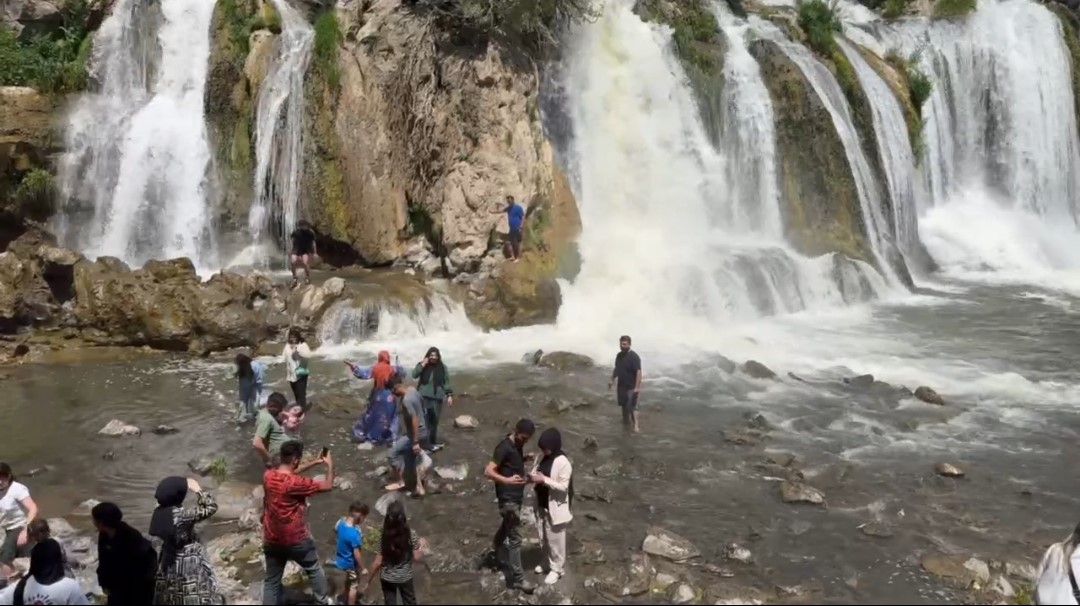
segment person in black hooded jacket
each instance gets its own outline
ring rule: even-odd
[[[432,452],[442,450],[443,444],[438,439],[438,426],[444,402],[448,406],[453,406],[453,392],[450,382],[450,370],[442,360],[441,353],[437,347],[430,347],[421,362],[416,365],[412,373],[413,378],[418,380],[417,388],[423,399],[424,414]]]
[[[145,605],[153,603],[154,597],[157,555],[151,543],[137,530],[122,521],[123,513],[116,504],[105,502],[95,506],[91,513],[95,527],[99,532],[98,549],[99,553],[98,582],[107,595],[107,605]]]

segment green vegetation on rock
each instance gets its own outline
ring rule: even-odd
[[[253,17],[248,28],[249,32],[265,29],[270,31],[275,34],[280,34],[282,30],[281,17],[279,13],[271,3],[266,2],[263,6],[259,14]]]
[[[25,173],[14,192],[14,199],[20,215],[29,218],[40,221],[48,219],[55,212],[56,189],[53,176],[47,170],[36,168]]]
[[[922,108],[932,92],[933,84],[929,77],[918,66],[919,58],[917,53],[908,58],[904,58],[895,51],[891,51],[885,56],[886,61],[894,67],[903,79],[907,89],[909,98],[913,111],[905,111],[906,125],[908,129],[910,143],[917,163],[921,162],[923,148],[922,131],[923,125]]]
[[[695,67],[705,73],[714,71],[722,60],[722,50],[718,45],[719,31],[715,16],[706,0],[686,0],[675,6],[665,0],[639,0],[636,9],[644,19],[668,24],[673,30],[672,36],[676,51],[684,65]]]
[[[798,15],[798,22],[800,27],[806,34],[809,46],[822,56],[832,58],[839,50],[834,35],[842,31],[842,23],[836,11],[834,6],[822,0],[805,0],[799,4]]]
[[[338,63],[338,53],[343,37],[335,11],[331,9],[319,14],[314,25],[314,65],[331,89],[335,90],[339,88],[341,75]]]
[[[64,25],[50,35],[39,34],[26,40],[20,40],[10,28],[0,26],[0,86],[31,86],[44,93],[58,94],[71,93],[85,88],[88,81],[87,66],[90,50],[87,3],[83,0],[72,0],[64,5],[62,11]]]
[[[208,470],[208,474],[214,478],[219,483],[223,482],[228,477],[228,467],[227,463],[223,457],[217,457],[211,461]]]
[[[911,0],[886,0],[882,12],[883,16],[888,19],[895,19],[901,17],[906,11]]]
[[[976,9],[977,0],[938,0],[934,7],[933,18],[949,18],[961,16],[971,13]]]
[[[248,15],[246,8],[246,3],[241,0],[219,0],[215,6],[216,16],[220,19],[229,39],[226,46],[234,57],[246,57],[248,51],[250,27],[253,18]]]
[[[419,0],[413,4],[416,9],[433,12],[443,29],[456,35],[459,41],[484,42],[492,38],[501,38],[509,41],[514,45],[535,53],[545,53],[557,45],[561,31],[569,25],[582,20],[590,20],[599,16],[599,11],[591,0],[458,0],[450,2],[439,0]]]

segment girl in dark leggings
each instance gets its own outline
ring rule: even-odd
[[[404,508],[401,502],[395,501],[388,506],[383,528],[380,546],[376,548],[376,556],[367,583],[378,573],[383,591],[385,603],[389,606],[417,604],[413,578],[412,562],[420,560],[427,543],[409,528]],[[366,593],[366,585],[362,593]]]
[[[282,356],[286,371],[286,377],[293,392],[296,403],[306,412],[310,409],[307,399],[307,386],[309,374],[308,360],[312,357],[312,352],[298,329],[292,327],[288,333],[288,341],[283,350]]]

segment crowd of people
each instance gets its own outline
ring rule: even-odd
[[[281,361],[295,401],[276,391],[264,397],[267,367],[246,354],[235,357],[239,422],[256,421],[252,446],[265,466],[262,525],[265,572],[262,603],[279,604],[283,597],[282,577],[288,562],[295,562],[305,573],[316,602],[356,604],[377,577],[386,604],[416,604],[418,599],[413,582],[413,566],[427,551],[427,543],[410,527],[402,501],[393,501],[385,513],[381,537],[372,548],[370,569],[365,567],[363,528],[371,509],[357,500],[335,526],[336,548],[334,563],[344,581],[332,592],[306,517],[310,498],[333,489],[335,473],[332,455],[326,448],[316,457],[305,460],[300,427],[311,406],[306,394],[312,352],[299,331],[290,330]],[[98,533],[98,582],[109,604],[222,604],[226,601],[196,527],[219,510],[213,495],[193,479],[177,476],[161,479],[154,495],[157,503],[146,535],[126,523],[119,505],[105,502],[92,507],[91,518]],[[522,568],[523,505],[528,485],[535,490],[537,521],[546,564],[536,568],[544,583],[556,584],[565,571],[567,528],[573,518],[573,467],[557,428],[547,428],[539,437],[540,458],[524,452],[537,429],[532,421],[523,418],[495,448],[484,474],[494,484],[500,521],[489,556],[506,573],[510,586],[531,594],[536,588]],[[409,490],[418,498],[425,495],[425,479],[434,455],[446,446],[438,437],[443,408],[454,404],[450,370],[437,347],[431,347],[411,371],[391,360],[390,352],[382,351],[370,367],[345,361],[354,378],[372,381],[366,407],[352,429],[355,440],[387,447],[394,474],[386,491]],[[62,546],[52,535],[26,485],[16,481],[10,465],[0,462],[0,527],[4,532],[0,553],[0,604],[87,604],[86,594],[72,573]],[[638,430],[636,405],[641,383],[641,362],[624,335],[611,377],[628,428]],[[13,567],[17,556],[30,556],[29,569],[21,574]],[[325,473],[318,481],[302,474],[315,466],[325,466]]]

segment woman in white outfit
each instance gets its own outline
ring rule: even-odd
[[[1040,564],[1035,594],[1035,603],[1043,605],[1065,605],[1080,604],[1080,587],[1077,583],[1077,579],[1080,575],[1080,552],[1076,548],[1080,543],[1080,524],[1067,539],[1059,543],[1051,545],[1045,554]]]
[[[556,428],[548,428],[541,434],[538,444],[544,455],[530,474],[529,480],[535,484],[538,514],[540,518],[543,547],[548,557],[548,573],[544,580],[545,584],[555,584],[563,574],[566,555],[566,530],[573,517],[571,510],[573,496],[571,460],[561,450],[561,435]],[[543,573],[544,566],[538,566],[536,573]]]
[[[288,341],[283,350],[282,356],[286,371],[286,377],[293,392],[296,404],[300,406],[305,413],[310,409],[307,402],[308,362],[312,355],[310,348],[305,342],[302,335],[298,329],[292,327],[288,333]]]

